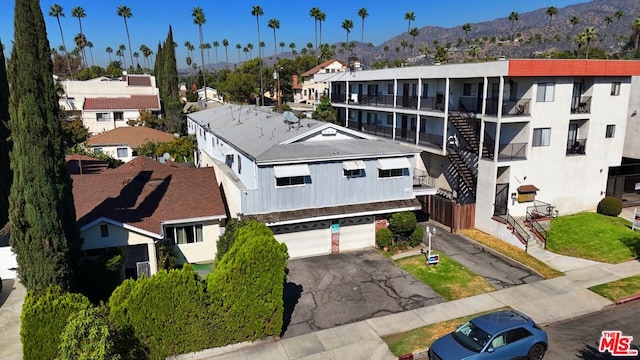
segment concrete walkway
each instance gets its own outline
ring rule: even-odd
[[[557,269],[564,272],[565,276],[517,286],[475,296],[390,315],[378,317],[355,323],[277,341],[262,341],[206,350],[201,352],[177,356],[176,359],[201,359],[216,360],[245,359],[304,360],[329,359],[396,359],[384,342],[381,337],[407,331],[430,324],[509,306],[530,316],[538,323],[543,325],[565,320],[596,312],[614,304],[610,301],[588,290],[592,286],[640,274],[640,261],[632,261],[615,265],[585,260],[554,254],[539,248],[535,248],[529,253]]]
[[[0,294],[0,359],[7,360],[22,360],[22,350],[20,336],[20,319],[22,306],[26,292],[24,286],[16,279],[7,279],[2,280],[3,288]]]

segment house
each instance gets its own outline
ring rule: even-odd
[[[226,104],[219,107],[189,114],[187,118],[188,133],[197,135],[199,166],[213,166],[231,217],[253,217],[265,223],[274,233],[276,239],[286,244],[291,258],[343,252],[375,245],[375,226],[393,213],[422,208],[416,196],[435,193],[424,174],[415,168],[417,150],[334,124],[308,119],[298,119],[290,112],[280,114],[256,107]]]
[[[444,199],[475,207],[468,214],[466,227],[474,227],[499,237],[504,227],[498,220],[510,217],[563,214],[595,209],[598,202],[606,195],[619,195],[636,185],[628,172],[619,172],[626,161],[634,163],[635,174],[640,175],[638,160],[637,135],[640,129],[634,120],[638,111],[640,62],[615,60],[532,60],[518,59],[480,63],[455,64],[358,71],[347,74],[317,74],[314,80],[329,83],[332,105],[338,109],[339,122],[344,128],[396,141],[421,151],[420,156],[429,175],[436,178],[438,193],[427,200],[432,218],[453,226],[453,218],[433,208]]]
[[[66,94],[59,99],[61,109],[69,111],[81,111],[84,126],[88,128],[91,134],[95,134],[118,127],[129,126],[126,121],[139,119],[141,110],[149,111],[153,113],[159,113],[161,109],[158,89],[156,85],[154,76],[146,75],[125,75],[114,79],[102,77],[84,81],[74,80],[66,80],[60,82]]]
[[[348,65],[344,62],[336,59],[330,59],[320,64],[305,72],[301,76],[302,83],[298,83],[298,77],[294,75],[293,82],[294,102],[318,103],[320,99],[323,95],[328,95],[328,84],[324,81],[317,81],[316,75],[321,74],[332,74],[344,72],[348,69]]]
[[[137,156],[135,149],[149,142],[162,143],[170,142],[174,140],[175,136],[171,134],[144,126],[134,126],[130,127],[119,127],[109,131],[90,137],[86,142],[87,147],[95,153],[104,153],[111,157],[125,162],[129,161]]]
[[[96,175],[72,175],[74,200],[77,220],[81,233],[82,251],[86,257],[100,256],[109,248],[118,248],[123,253],[126,277],[137,276],[142,273],[153,274],[157,271],[156,246],[160,242],[170,245],[181,263],[187,262],[191,263],[210,262],[215,258],[217,240],[220,234],[220,222],[227,217],[213,168],[186,169],[168,166],[144,157],[139,157],[126,164]]]

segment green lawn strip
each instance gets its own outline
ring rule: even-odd
[[[467,316],[441,322],[425,326],[401,333],[386,336],[382,338],[388,346],[391,352],[397,357],[410,353],[425,350],[437,339],[442,336],[455,330],[457,326],[462,324],[469,320],[482,314],[496,311],[510,309],[507,307],[502,308]]]
[[[425,257],[421,255],[395,260],[397,266],[410,273],[433,289],[437,293],[442,296],[445,300],[449,301],[493,291],[496,289],[486,281],[483,277],[478,275],[467,269],[444,254],[440,254],[440,262],[436,265],[425,265]]]
[[[630,230],[628,221],[619,217],[611,217],[596,213],[586,212],[558,217],[552,220],[547,243],[548,250],[565,255],[609,263],[619,263],[637,258],[640,254],[640,233]]]
[[[521,249],[506,242],[475,229],[467,229],[465,230],[460,230],[459,233],[472,239],[518,262],[532,269],[547,279],[562,276],[563,273],[549,266],[543,262],[526,253]]]
[[[213,263],[203,263],[199,264],[193,263],[191,264],[190,264],[195,271],[203,271],[212,272],[213,270]]]
[[[591,287],[590,290],[614,302],[623,298],[634,295],[640,295],[640,275],[638,275],[611,282]]]

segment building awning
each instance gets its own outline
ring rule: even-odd
[[[309,176],[310,172],[309,168],[307,164],[294,164],[292,165],[282,165],[274,166],[274,173],[276,178],[296,177],[301,176]]]
[[[540,190],[536,187],[532,185],[522,185],[517,188],[517,191],[520,193],[534,193]]]
[[[343,165],[343,169],[348,171],[359,170],[363,170],[366,168],[365,164],[363,160],[354,160],[352,161],[344,161],[342,165]]]
[[[407,168],[407,169],[412,167],[407,157],[398,157],[396,158],[384,158],[378,159],[378,167],[380,170],[403,169]]]

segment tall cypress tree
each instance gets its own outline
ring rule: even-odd
[[[65,166],[62,130],[58,115],[59,108],[52,75],[52,64],[44,19],[39,0],[16,0],[14,15],[14,45],[9,63],[10,103],[10,119],[9,126],[14,144],[10,156],[13,173],[13,182],[10,194],[9,218],[11,229],[10,243],[17,256],[19,278],[28,290],[42,291],[51,285],[58,285],[63,289],[71,289],[73,282],[72,262],[77,254],[79,234],[76,223],[70,175]]]
[[[167,98],[163,99],[167,104],[170,101],[178,101],[178,82],[177,65],[175,52],[175,48],[171,26],[170,25],[167,37],[163,47],[163,77],[164,75],[163,83],[166,89]]]
[[[4,46],[0,40],[0,227],[8,222],[9,206],[9,195],[12,179],[12,174],[10,166],[9,151],[10,153],[9,132],[7,126],[9,119],[9,90],[4,53]]]

